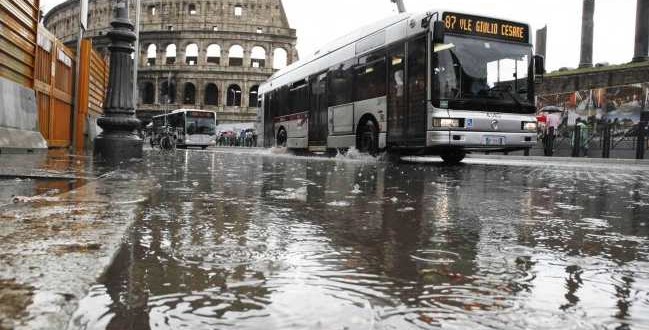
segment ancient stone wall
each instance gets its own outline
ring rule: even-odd
[[[541,84],[537,88],[537,95],[565,93],[601,88],[620,86],[649,82],[649,62],[643,62],[641,63],[624,65],[571,71],[555,73],[546,76]]]
[[[161,111],[182,108],[195,108],[216,111],[220,122],[254,121],[256,117],[256,88],[276,70],[297,60],[296,41],[296,31],[289,26],[281,0],[243,0],[239,2],[194,0],[141,0],[141,16],[138,89],[139,87],[138,117],[146,121]],[[57,37],[67,43],[75,43],[78,35],[77,19],[79,10],[76,1],[70,0],[57,6],[47,13],[44,23]],[[101,52],[107,53],[108,41],[106,37],[112,18],[111,1],[90,0],[89,11],[89,28],[86,35],[94,39],[94,46]],[[135,20],[135,1],[131,1],[130,19]]]

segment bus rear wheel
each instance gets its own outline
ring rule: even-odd
[[[375,123],[371,120],[366,120],[363,124],[359,125],[357,133],[357,146],[358,150],[362,153],[367,153],[373,156],[377,155],[379,151],[378,138],[378,128]]]
[[[462,162],[466,156],[466,152],[462,151],[450,151],[443,153],[440,155],[443,160],[445,164],[452,165],[456,165]]]
[[[283,128],[281,128],[278,133],[277,136],[276,143],[277,141],[277,147],[286,147],[287,145],[287,133],[285,129]]]

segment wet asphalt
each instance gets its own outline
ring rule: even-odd
[[[439,329],[649,329],[649,167],[602,164],[468,159],[463,165],[449,167],[431,159],[395,164],[358,156],[332,158],[298,157],[266,150],[179,150],[174,153],[148,152],[145,160],[132,168],[153,187],[133,213],[136,219],[110,269],[81,302],[69,328],[76,329]]]

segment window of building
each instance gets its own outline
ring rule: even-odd
[[[194,105],[196,102],[196,89],[193,83],[185,83],[183,95],[183,104],[190,105]]]
[[[188,11],[189,15],[196,15],[197,13],[197,8],[195,4],[189,4],[188,7]]]
[[[168,25],[167,28],[168,31],[173,31],[174,28],[173,25]]]
[[[165,59],[166,57],[165,63],[168,65],[175,64],[176,60],[176,45],[175,44],[171,44],[166,47],[166,52]]]
[[[150,44],[147,49],[147,61],[146,65],[149,66],[155,65],[156,64],[157,50],[157,46],[154,44]]]
[[[206,62],[209,64],[220,64],[221,53],[221,49],[219,45],[215,44],[212,44],[207,47],[206,54]]]
[[[241,5],[236,5],[234,8],[234,15],[238,17],[242,16],[243,10],[243,9]]]
[[[160,95],[161,97],[160,101],[164,104],[172,104],[176,102],[176,88],[175,83],[171,82],[170,84],[168,81],[164,81],[161,85]]]
[[[281,69],[287,66],[288,59],[288,55],[286,51],[282,48],[276,48],[273,52],[273,69]]]
[[[145,104],[149,105],[154,103],[155,99],[155,88],[154,84],[150,82],[145,82],[142,88],[141,96],[142,94],[142,103]]]
[[[249,107],[258,107],[259,101],[258,89],[259,87],[257,84],[250,89],[249,96]]]
[[[212,30],[216,32],[216,31],[220,31],[219,30],[218,26],[214,26],[213,25]]]
[[[157,12],[157,10],[156,6],[149,6],[148,9],[148,14],[151,16],[155,16]]]
[[[263,28],[259,27],[256,29],[256,33],[259,34],[263,33]]]
[[[256,68],[261,68],[265,67],[266,56],[266,52],[264,48],[259,46],[256,46],[252,48],[251,53],[251,67]]]
[[[190,44],[186,47],[185,55],[185,59],[186,63],[187,64],[191,66],[197,65],[198,59],[198,45],[194,43]]]
[[[227,94],[227,100],[226,105],[229,106],[241,106],[241,101],[242,97],[241,94],[242,94],[240,86],[233,84],[228,87]]]
[[[231,46],[228,53],[229,59],[229,66],[242,66],[243,64],[243,59],[244,51],[242,46],[238,45],[234,45],[232,46]]]
[[[215,83],[210,83],[206,85],[205,90],[205,105],[218,106],[219,93],[218,88]]]

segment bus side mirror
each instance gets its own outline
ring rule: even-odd
[[[546,71],[545,68],[545,60],[543,56],[541,55],[534,55],[534,69],[535,79],[537,83],[541,83],[543,80],[544,75]]]
[[[445,23],[442,21],[435,21],[433,25],[433,44],[443,44],[445,39]]]

